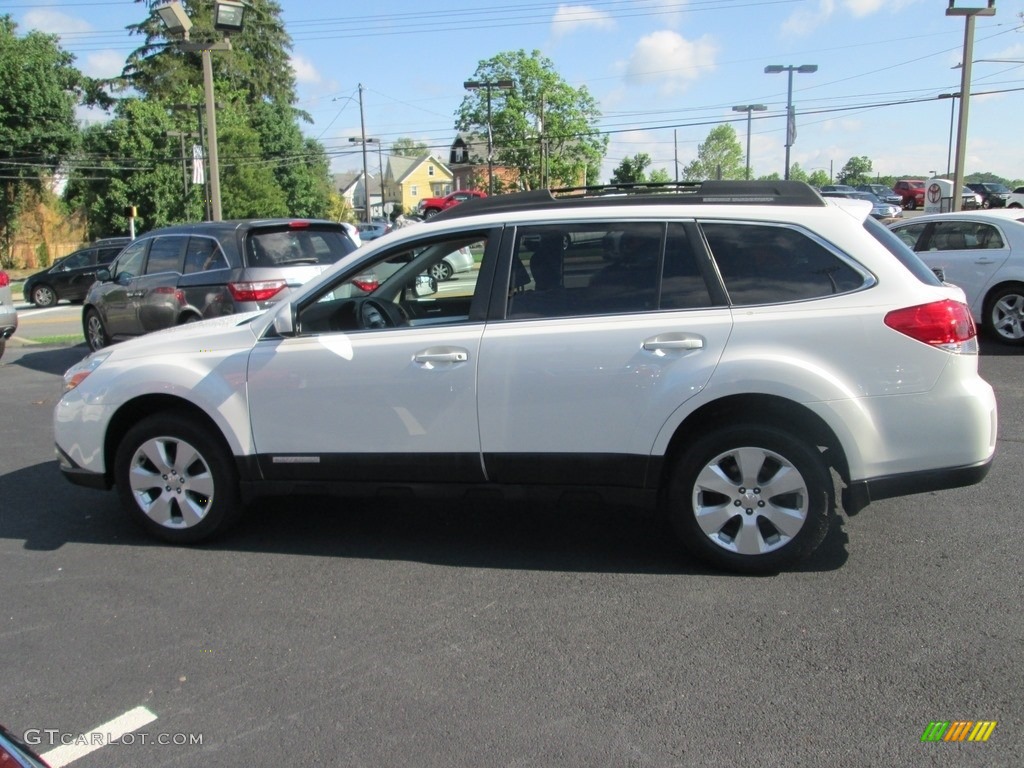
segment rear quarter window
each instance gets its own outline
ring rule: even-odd
[[[872,236],[921,282],[928,285],[937,286],[943,284],[932,271],[897,234],[870,217],[864,221],[865,230]],[[913,235],[913,239],[917,240],[917,235]]]
[[[865,285],[866,277],[837,255],[802,231],[782,226],[736,222],[703,222],[701,226],[712,255],[718,266],[732,305],[758,305],[815,299],[857,290]]]

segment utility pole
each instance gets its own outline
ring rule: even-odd
[[[486,89],[487,126],[488,166],[488,194],[494,196],[494,181],[493,140],[492,131],[491,94],[493,87],[502,90],[511,90],[514,86],[514,82],[509,79],[493,81],[464,81],[464,87],[468,90]]]
[[[368,175],[367,144],[363,103],[363,93],[364,87],[361,83],[358,85],[359,93],[359,102],[361,129],[362,157],[363,173],[364,207],[364,221],[368,223],[371,221],[369,198],[369,180]]]

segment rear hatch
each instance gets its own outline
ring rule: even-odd
[[[357,247],[342,225],[326,222],[293,221],[284,224],[254,227],[248,231],[243,248],[243,255],[246,277],[251,280],[284,280],[289,288],[298,287],[327,269]]]

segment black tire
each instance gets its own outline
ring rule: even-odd
[[[906,202],[904,207],[906,210],[913,211],[916,209],[916,201],[913,197]]]
[[[983,202],[981,207],[986,210],[991,208],[991,202],[987,199],[986,198]]]
[[[91,351],[97,351],[111,344],[111,340],[106,330],[103,322],[98,312],[94,309],[90,308],[85,314],[83,324],[84,335]]]
[[[1022,204],[1018,203],[1012,203],[1006,207],[1011,208],[1019,209],[1023,207]]]
[[[6,347],[6,339],[0,339],[0,357],[2,357]]]
[[[221,438],[193,418],[174,413],[164,413],[148,417],[131,428],[118,446],[114,468],[114,478],[122,504],[131,519],[150,535],[174,544],[196,543],[223,532],[239,519],[241,508],[238,477],[229,449]]]
[[[741,573],[773,573],[810,555],[827,535],[835,500],[829,470],[819,450],[776,427],[754,425],[726,427],[698,439],[678,456],[672,466],[667,499],[669,518],[684,547],[693,555],[717,567]]]
[[[453,268],[446,262],[442,260],[430,268],[430,276],[439,282],[447,281],[453,276]]]
[[[46,308],[51,307],[57,304],[59,299],[55,291],[51,286],[45,284],[41,284],[34,287],[29,298],[34,305],[41,308]]]
[[[425,219],[429,219],[438,214],[441,211],[434,209],[428,209],[424,211],[423,218]]]
[[[983,325],[992,337],[1004,344],[1015,346],[1024,345],[1024,284],[1008,284],[998,289],[987,298],[984,307]]]

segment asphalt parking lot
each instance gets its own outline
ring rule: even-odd
[[[11,347],[0,362],[0,682],[0,720],[60,763],[80,767],[309,765],[368,766],[1012,766],[1024,765],[1024,615],[1024,544],[1019,487],[1024,458],[1024,356],[986,343],[980,363],[1000,399],[1000,436],[995,467],[980,486],[875,503],[853,519],[842,518],[820,550],[800,570],[758,579],[713,573],[682,556],[656,517],[612,507],[439,506],[397,500],[277,499],[259,504],[231,536],[213,545],[178,549],[150,542],[129,524],[113,495],[73,487],[61,479],[53,457],[50,419],[63,370],[86,354],[84,345]],[[935,721],[996,722],[987,742],[921,742],[925,730]]]

